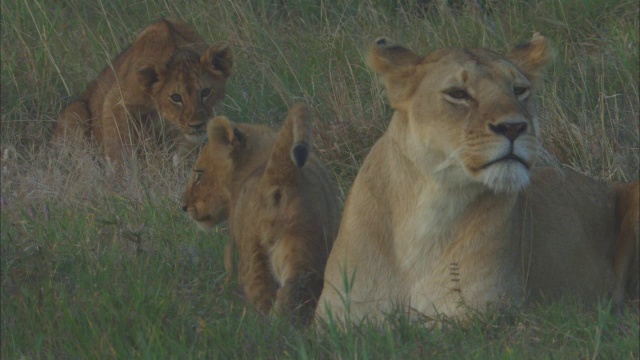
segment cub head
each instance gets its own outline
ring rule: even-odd
[[[514,47],[505,57],[486,49],[445,48],[423,57],[410,50],[392,43],[386,38],[376,39],[367,62],[381,77],[391,104],[396,111],[394,121],[401,122],[403,148],[408,158],[415,162],[417,169],[444,177],[447,181],[459,183],[480,182],[496,192],[517,192],[529,184],[529,172],[536,159],[538,128],[534,92],[544,68],[553,56],[545,38],[536,33],[528,43]]]
[[[222,222],[228,218],[231,198],[231,191],[230,186],[233,179],[234,163],[233,156],[236,151],[244,146],[245,138],[240,130],[232,125],[226,117],[216,117],[207,125],[207,134],[208,140],[194,166],[190,180],[185,191],[183,208],[197,223],[200,228],[204,230],[209,229]]]
[[[228,219],[233,194],[235,194],[243,184],[245,179],[253,174],[259,167],[264,165],[271,151],[275,137],[274,131],[264,126],[244,124],[234,124],[225,117],[220,116],[213,119],[207,126],[207,134],[208,140],[193,168],[192,175],[185,192],[183,209],[197,222],[199,227],[204,230],[209,229]]]
[[[158,111],[162,118],[178,127],[188,140],[196,143],[203,142],[206,138],[206,123],[214,114],[214,107],[225,97],[225,83],[231,73],[233,62],[233,56],[230,48],[227,43],[217,42],[201,55],[190,49],[180,48],[175,51],[166,64],[159,64],[151,59],[144,59],[137,64],[137,79],[143,91],[152,98]]]

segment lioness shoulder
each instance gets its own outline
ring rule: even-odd
[[[225,252],[225,268],[232,273],[233,246],[238,250],[238,278],[247,299],[263,313],[273,312],[290,316],[296,322],[307,323],[312,316],[322,289],[324,266],[338,229],[339,217],[339,194],[329,172],[311,150],[311,114],[306,106],[298,105],[291,109],[281,130],[277,133],[263,126],[232,123],[224,117],[217,117],[208,125],[208,141],[194,167],[193,174],[185,192],[185,209],[201,228],[209,228],[228,219],[231,241]]]
[[[118,162],[144,141],[158,142],[167,139],[183,152],[206,138],[206,123],[214,113],[214,108],[224,97],[226,80],[230,76],[233,63],[232,49],[223,41],[209,46],[199,34],[187,24],[179,20],[166,18],[150,24],[137,36],[133,44],[114,59],[89,85],[79,99],[71,103],[60,114],[53,131],[53,142],[60,143],[70,140],[76,142],[95,141],[106,157]]]
[[[615,201],[610,187],[569,169],[536,168],[539,138],[535,91],[552,53],[545,38],[536,33],[530,42],[514,47],[505,57],[491,50],[450,48],[438,50],[425,57],[383,38],[374,42],[368,63],[381,77],[394,113],[387,130],[369,152],[348,195],[338,235],[326,266],[324,288],[317,310],[318,318],[340,320],[380,319],[395,309],[428,316],[465,316],[469,308],[482,310],[491,304],[518,304],[528,300],[551,300],[570,295],[588,301],[610,294],[614,287],[613,254],[617,231]],[[620,267],[634,262],[621,254]]]

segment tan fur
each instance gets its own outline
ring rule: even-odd
[[[201,228],[208,229],[228,219],[232,242],[225,250],[225,269],[232,275],[234,246],[238,251],[238,277],[248,301],[267,315],[274,305],[275,312],[291,316],[296,322],[305,323],[311,318],[321,291],[323,269],[338,228],[339,218],[338,192],[328,172],[318,158],[310,152],[311,120],[308,108],[298,105],[291,109],[283,127],[278,134],[264,126],[231,123],[224,117],[215,118],[208,127],[209,140],[194,167],[194,173],[185,193],[185,209]]]
[[[464,316],[469,308],[483,309],[488,305],[518,304],[527,299],[550,300],[570,294],[582,299],[593,300],[611,291],[613,284],[613,246],[616,230],[613,196],[607,186],[568,169],[533,168],[536,159],[538,128],[534,91],[552,54],[544,38],[536,33],[530,42],[515,48],[504,57],[488,50],[443,49],[422,57],[383,38],[375,42],[368,63],[381,76],[395,112],[386,132],[373,147],[364,162],[347,199],[339,232],[326,266],[324,287],[316,314],[323,319],[381,319],[385,313],[398,309],[424,315]]]
[[[214,115],[214,106],[224,98],[226,81],[230,74],[233,61],[232,53],[227,43],[221,42],[208,46],[202,37],[186,23],[173,19],[161,19],[145,28],[137,37],[134,43],[117,57],[89,86],[80,98],[65,108],[60,114],[53,133],[53,143],[62,143],[66,141],[85,142],[91,139],[102,149],[106,157],[118,162],[131,153],[134,147],[149,139],[155,142],[166,140],[174,143],[183,154],[205,139],[206,122]]]

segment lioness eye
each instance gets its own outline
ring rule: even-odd
[[[469,99],[471,98],[469,94],[464,90],[459,88],[456,88],[445,91],[447,95],[454,99],[460,100]]]
[[[181,103],[182,102],[182,98],[181,95],[177,94],[172,94],[171,96],[170,94],[170,98],[173,102],[177,103]]]
[[[523,95],[529,89],[526,87],[519,87],[517,86],[513,88],[514,95],[515,94],[517,96]]]
[[[205,98],[209,96],[211,92],[211,89],[210,88],[206,88],[201,91],[201,98]]]

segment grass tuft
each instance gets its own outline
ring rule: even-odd
[[[315,136],[316,150],[333,171],[345,196],[369,148],[385,130],[391,113],[383,88],[363,60],[372,40],[383,35],[425,54],[443,46],[486,47],[505,52],[537,31],[553,41],[558,54],[545,79],[539,99],[545,163],[561,163],[608,182],[638,179],[639,162],[639,3],[627,0],[481,1],[484,11],[469,7],[467,0],[446,2],[407,0],[295,1],[263,0],[249,1],[83,1],[7,0],[0,2],[1,49],[0,78],[0,150],[1,358],[274,358],[617,358],[639,358],[639,304],[629,304],[621,316],[613,316],[605,304],[589,309],[569,300],[544,306],[474,315],[467,323],[443,320],[436,327],[399,313],[390,314],[384,328],[358,323],[341,330],[333,322],[301,331],[280,319],[261,317],[244,304],[236,284],[225,284],[223,249],[228,238],[223,227],[209,233],[200,232],[180,209],[182,192],[190,173],[190,160],[174,165],[170,151],[146,152],[126,169],[120,182],[94,149],[73,147],[49,148],[47,140],[59,111],[83,92],[88,83],[149,23],[165,15],[187,20],[210,41],[228,40],[237,59],[222,112],[234,121],[279,125],[292,103],[305,101],[316,113]]]

